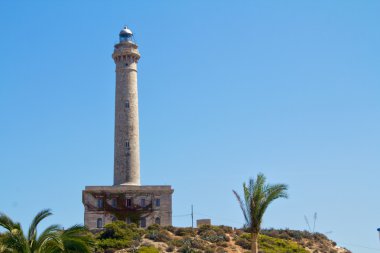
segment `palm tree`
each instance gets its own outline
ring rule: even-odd
[[[15,222],[5,214],[0,213],[0,227],[3,227],[7,231],[0,235],[0,253],[61,253],[68,252],[72,253],[76,252],[91,253],[94,245],[92,237],[86,228],[80,225],[73,226],[65,230],[60,225],[52,225],[48,227],[39,235],[37,235],[37,226],[41,221],[52,214],[50,210],[46,209],[38,213],[34,218],[30,226],[27,234],[25,235],[20,224],[20,223]]]
[[[242,199],[238,193],[233,190],[233,192],[237,199],[239,203],[244,216],[246,222],[245,226],[250,232],[252,236],[252,240],[251,249],[252,253],[258,253],[258,239],[261,228],[262,219],[265,212],[269,205],[275,200],[279,198],[288,198],[287,192],[288,186],[284,184],[273,184],[275,185],[266,184],[266,180],[265,176],[261,172],[257,176],[256,180],[252,179],[249,180],[248,186],[243,182],[243,187],[244,199]]]

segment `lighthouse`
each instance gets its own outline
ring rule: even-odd
[[[125,27],[119,32],[119,43],[114,46],[114,50],[112,57],[116,65],[115,114],[115,127],[114,150],[114,185],[140,185],[140,160],[139,137],[138,91],[137,80],[137,67],[140,56],[137,45],[134,41],[132,32],[129,28]]]
[[[138,89],[137,79],[138,73],[138,62],[140,58],[140,54],[131,29],[124,27],[119,33],[119,41],[114,46],[112,57],[115,64],[115,121],[114,144],[114,176],[113,185],[109,186],[86,186],[82,193],[82,202],[84,206],[84,223],[90,230],[103,229],[106,224],[116,221],[123,221],[128,224],[134,223],[143,228],[153,224],[157,224],[165,226],[172,225],[172,195],[174,191],[170,185],[141,185],[140,178],[140,157],[139,134]]]

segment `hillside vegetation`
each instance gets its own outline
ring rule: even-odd
[[[242,230],[233,230],[232,228],[224,226],[210,226],[206,225],[196,229],[188,228],[162,227],[154,225],[145,230],[137,228],[137,225],[127,225],[123,222],[114,222],[114,223],[106,225],[106,229],[95,234],[97,242],[97,252],[106,253],[123,253],[127,252],[148,253],[170,252],[193,253],[201,252],[214,253],[249,252],[251,244],[251,235]],[[277,230],[271,229],[263,231],[259,238],[260,252],[267,253],[350,253],[350,251],[336,246],[336,244],[325,236],[321,234],[304,232],[291,230]]]

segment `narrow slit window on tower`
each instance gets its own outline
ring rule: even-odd
[[[128,110],[130,107],[130,105],[128,99],[125,104],[125,106]]]
[[[129,141],[127,141],[126,144],[126,148],[129,148],[130,146]]]

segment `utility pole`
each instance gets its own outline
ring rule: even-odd
[[[194,218],[193,205],[191,205],[191,214],[192,224],[192,228],[194,228]]]

